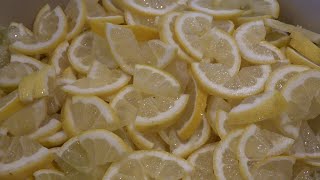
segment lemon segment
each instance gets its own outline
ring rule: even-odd
[[[64,11],[68,20],[68,32],[66,38],[67,40],[71,40],[72,39],[76,36],[80,34],[84,26],[86,21],[87,11],[85,0],[70,0],[65,9],[65,11]]]
[[[317,64],[313,62],[309,59],[305,57],[299,53],[295,50],[289,47],[287,47],[285,53],[286,51],[286,55],[288,59],[289,59],[292,64],[300,65],[304,65],[309,67],[312,68],[320,70],[320,64]]]
[[[20,101],[18,92],[16,91],[14,91],[5,96],[0,98],[0,122],[4,121],[5,120],[10,117],[10,116],[16,112],[17,112],[22,109],[25,105]]]

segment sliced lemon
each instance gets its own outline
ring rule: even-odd
[[[191,174],[184,179],[184,180],[203,179],[213,179],[215,176],[213,169],[213,153],[217,145],[215,144],[207,144],[191,154],[188,158],[187,160],[194,166],[194,169]]]
[[[125,8],[127,8],[135,12],[144,14],[149,15],[163,15],[169,12],[179,8],[181,6],[186,4],[186,0],[165,0],[157,2],[151,0],[147,0],[142,2],[140,1],[134,0],[132,1],[121,1]]]
[[[290,118],[287,113],[282,113],[278,118],[274,118],[273,120],[273,124],[279,129],[281,133],[289,137],[296,139],[299,135],[300,128],[301,124],[301,121],[295,121]]]
[[[286,152],[290,149],[294,142],[294,140],[273,132],[263,129],[261,129],[254,124],[247,127],[244,131],[239,140],[239,143],[237,149],[237,153],[239,161],[240,166],[240,170],[243,177],[247,177],[247,179],[254,179],[252,172],[252,168],[260,161],[270,156],[274,156],[279,155]]]
[[[54,9],[48,13],[46,13],[40,18],[39,23],[39,34],[36,34],[34,38],[30,41],[18,40],[11,44],[10,47],[13,51],[16,51],[21,52],[25,54],[35,55],[36,54],[46,53],[50,52],[50,50],[54,49],[65,37],[67,33],[67,19],[62,9],[59,6]]]
[[[107,16],[107,12],[105,10],[99,3],[97,0],[89,1],[91,0],[86,0],[84,1],[86,5],[87,15],[87,19],[94,17],[103,17]]]
[[[33,175],[35,179],[36,180],[48,180],[52,179],[57,180],[64,180],[66,178],[64,174],[61,172],[56,170],[50,169],[42,169],[40,170],[39,170],[33,173]]]
[[[148,151],[136,151],[130,154],[130,155],[119,162],[112,164],[105,174],[103,178],[104,180],[113,179],[133,178],[142,179],[152,178],[157,179],[180,179],[188,175],[194,168],[185,160],[181,158],[166,152],[162,151],[155,151],[150,150]],[[156,168],[159,171],[155,171]],[[158,167],[161,166],[161,168]]]
[[[13,90],[17,88],[21,80],[26,76],[34,72],[32,68],[29,65],[21,63],[17,63],[13,62],[14,63],[10,63],[0,69],[0,87],[4,89],[11,90]]]
[[[40,124],[39,128],[32,133],[27,136],[30,138],[36,140],[38,140],[45,137],[50,136],[54,134],[60,130],[62,126],[61,122],[57,119],[52,117],[53,118],[48,119],[46,123],[42,122],[41,124],[44,124],[41,126]]]
[[[241,179],[241,175],[240,171],[239,164],[236,154],[236,147],[240,137],[242,135],[243,131],[244,130],[237,130],[231,132],[221,141],[219,143],[216,147],[213,154],[213,168],[215,175],[216,179],[233,179],[236,177],[240,179]]]
[[[287,65],[279,68],[272,72],[267,82],[266,81],[266,86],[265,90],[267,91],[271,91],[276,90],[280,91],[290,78],[297,74],[297,73],[305,71],[311,69],[305,66],[293,65]]]
[[[243,10],[239,9],[235,7],[230,6],[228,7],[227,3],[221,3],[218,1],[213,2],[204,0],[192,0],[190,1],[189,1],[188,5],[191,9],[212,15],[214,18],[221,19],[228,19],[233,18],[239,16],[243,13]]]
[[[50,64],[54,67],[57,75],[63,74],[62,73],[63,71],[70,66],[69,60],[67,54],[68,49],[69,47],[69,43],[66,41],[63,42],[57,46],[57,47],[54,51],[52,55],[50,60]]]
[[[314,118],[319,115],[320,112],[318,110],[320,106],[320,93],[319,89],[320,83],[320,71],[313,70],[309,70],[298,74],[290,79],[282,89],[282,93],[288,103],[288,109],[287,111],[289,118],[293,120],[293,121],[306,120]]]
[[[127,24],[130,25],[141,25],[156,29],[158,25],[156,20],[158,16],[149,16],[137,13],[135,13],[127,10],[125,11],[124,12],[124,16]]]
[[[68,179],[101,179],[103,175],[111,163],[119,161],[131,151],[129,147],[123,140],[113,133],[105,130],[91,130],[74,137],[66,142],[57,152],[57,157],[55,160],[59,167],[64,173]]]
[[[185,110],[185,112],[178,121],[176,125],[177,126],[179,127],[177,133],[178,131],[178,135],[182,140],[186,140],[188,139],[193,135],[200,125],[201,123],[203,113],[204,114],[206,106],[207,98],[207,94],[198,86],[196,81],[192,78],[189,82],[185,91],[185,93],[189,94],[189,100]]]
[[[49,148],[60,146],[65,143],[68,139],[69,138],[67,134],[63,131],[59,131],[49,136],[43,137],[38,140],[40,143],[41,144],[46,147]]]
[[[48,112],[46,112],[50,115],[59,112],[66,99],[68,94],[64,91],[62,90],[62,86],[56,86],[54,90],[52,90],[52,92],[47,98],[47,104]]]
[[[230,34],[232,34],[234,31],[235,26],[233,22],[234,21],[228,20],[213,20],[212,25],[214,27],[216,27]]]
[[[118,24],[122,24],[126,21],[125,20],[123,16],[116,15],[114,16],[109,16],[93,17],[89,17],[87,20],[87,21],[90,26],[92,31],[98,34],[103,37],[105,37],[105,31],[106,23]]]
[[[49,4],[45,4],[38,12],[35,18],[33,25],[33,30],[34,34],[38,34],[37,35],[41,34],[41,31],[43,27],[41,23],[43,17],[48,15],[50,13],[51,9],[50,5]]]
[[[11,54],[10,62],[13,63],[22,63],[30,66],[34,70],[38,70],[42,69],[45,65],[44,63],[34,58],[20,54]]]
[[[62,120],[63,124],[63,128],[69,136],[73,136],[78,134],[89,129],[102,129],[115,130],[119,128],[119,118],[109,104],[108,104],[101,99],[95,96],[74,96],[67,100],[63,108]]]
[[[207,142],[210,137],[210,127],[206,119],[203,115],[202,119],[203,118],[201,123],[197,130],[194,133],[189,139],[184,141],[180,139],[177,133],[177,128],[173,126],[164,130],[160,131],[159,134],[164,141],[170,146],[170,152],[178,156],[182,157],[186,157],[192,153],[194,151],[199,148]]]
[[[192,71],[196,80],[209,94],[214,95],[219,95],[225,98],[241,98],[256,94],[264,90],[264,86],[271,72],[271,69],[269,65],[264,65],[244,67],[234,76],[230,75],[227,68],[221,64],[216,64],[201,62],[203,63],[193,63],[191,66]]]
[[[181,59],[186,61],[187,62],[193,62],[194,60],[183,50],[181,45],[177,42],[179,42],[175,33],[175,22],[176,18],[181,14],[176,12],[171,12],[160,17],[158,22],[160,39],[164,42],[173,46],[177,48],[177,54]]]
[[[35,132],[40,126],[43,121],[44,121],[47,114],[47,110],[46,103],[45,99],[41,99],[27,106],[13,114],[7,119],[3,122],[2,126],[6,128],[10,134],[17,136],[21,136],[30,134]]]
[[[12,43],[16,42],[17,41],[25,41],[30,42],[34,40],[34,37],[33,32],[26,27],[21,23],[11,22],[8,28],[7,37],[9,42]]]
[[[62,73],[61,76],[56,79],[57,86],[65,85],[66,84],[70,84],[74,83],[77,80],[76,73],[71,67],[66,68]]]
[[[15,113],[22,109],[25,105],[20,101],[18,92],[17,91],[13,91],[7,95],[0,98],[0,122],[4,121],[5,120]]]
[[[284,32],[280,31],[273,30],[272,32],[266,34],[266,41],[270,42],[270,43],[279,48],[284,47],[285,47],[289,44],[290,40],[290,36],[288,36],[288,34]]]
[[[243,14],[243,15],[239,17],[234,20],[236,25],[239,26],[246,23],[254,21],[256,21],[268,19],[273,17],[269,15],[260,15],[252,14],[248,13],[250,14]]]
[[[123,13],[123,12],[117,5],[114,1],[115,0],[102,0],[103,7],[105,8],[107,12],[114,14],[117,14],[122,15]]]
[[[237,43],[239,47],[241,53],[243,57],[244,58],[248,61],[255,64],[270,64],[274,63],[278,60],[285,59],[285,57],[281,51],[278,48],[271,44],[265,41],[266,34],[266,30],[264,24],[265,23],[261,20],[257,21],[254,21],[246,23],[237,28],[234,35]]]
[[[279,91],[268,91],[267,92],[257,95],[246,98],[237,106],[233,107],[230,112],[229,115],[228,123],[233,124],[245,124],[257,122],[269,119],[276,117],[282,113],[286,110],[287,105],[286,101]]]
[[[184,92],[191,78],[189,69],[188,64],[186,61],[180,59],[176,59],[172,61],[164,70],[172,75],[179,81],[181,88],[181,92]]]
[[[291,177],[295,180],[302,180],[307,179],[309,180],[316,179],[318,175],[319,177],[319,169],[317,167],[313,167],[306,164],[302,162],[298,161],[297,160],[293,168],[293,177]]]
[[[65,13],[68,20],[68,33],[66,37],[67,40],[73,39],[76,36],[80,34],[85,24],[86,20],[87,13],[86,8],[85,0],[73,0],[69,1],[65,9]]]
[[[128,26],[130,27],[108,24],[107,25],[106,36],[109,43],[111,51],[115,59],[120,66],[122,70],[129,74],[134,74],[134,66],[137,64],[147,64],[155,66],[161,68],[163,68],[171,62],[175,56],[176,51],[175,47],[166,44],[159,40],[138,41],[137,36],[133,33],[141,28],[136,26]],[[127,44],[131,44],[130,48],[126,48]],[[135,27],[136,30],[133,30]]]
[[[289,47],[287,47],[285,53],[286,51],[286,55],[288,59],[289,59],[291,63],[298,65],[304,65],[309,67],[312,68],[320,70],[320,64],[317,64],[313,62],[309,59],[305,57],[299,53],[295,50]]]
[[[0,135],[0,141],[3,146],[0,149],[1,154],[2,154],[0,162],[0,179],[24,179],[33,174],[37,170],[42,168],[53,160],[53,154],[48,149],[43,147],[38,143],[24,136],[15,137],[11,137],[2,135]],[[16,156],[12,156],[13,153]]]
[[[143,65],[136,65],[135,68],[135,72],[133,78],[133,86],[138,90],[144,93],[168,97],[178,97],[181,92],[181,87],[178,80],[177,80],[170,74],[166,72],[151,66]]]

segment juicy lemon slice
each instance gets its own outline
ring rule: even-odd
[[[43,147],[38,143],[24,136],[15,137],[11,137],[2,135],[0,135],[0,141],[4,146],[0,147],[0,152],[2,152],[0,163],[0,179],[24,179],[29,176],[33,174],[37,170],[42,168],[53,160],[53,154],[48,149]],[[11,156],[13,154],[16,156]]]
[[[20,54],[11,54],[10,62],[13,63],[20,63],[28,65],[34,70],[38,70],[42,69],[45,65],[44,63],[34,58]]]
[[[290,40],[290,36],[288,36],[288,34],[284,32],[280,31],[273,30],[272,32],[268,33],[267,32],[266,39],[267,41],[275,46],[279,48],[285,47],[289,44]]]
[[[226,98],[237,98],[246,97],[251,95],[256,94],[264,90],[264,86],[271,72],[271,69],[269,65],[264,65],[244,67],[234,76],[230,75],[227,68],[221,64],[215,64],[202,62],[200,63],[192,63],[191,67],[193,74],[198,83],[210,94],[215,95],[219,95]]]
[[[89,129],[102,129],[115,130],[119,128],[119,118],[109,104],[108,104],[101,99],[97,97],[93,96],[73,96],[72,98],[67,100],[64,106],[63,111],[62,117],[63,125],[64,130],[71,136],[77,135],[78,134]]]
[[[285,53],[286,51],[286,55],[288,59],[289,59],[292,64],[300,65],[304,65],[309,67],[312,68],[320,70],[320,64],[317,64],[313,62],[309,59],[305,57],[299,53],[295,50],[289,47],[287,47]]]
[[[119,161],[131,151],[128,145],[119,137],[113,133],[105,130],[91,130],[74,137],[66,142],[57,152],[57,157],[55,160],[59,167],[66,176],[67,178],[76,179],[101,179],[103,175],[111,163]],[[80,160],[79,157],[83,157]]]
[[[186,61],[178,59],[172,61],[164,70],[172,75],[179,81],[181,88],[181,92],[184,92],[190,80],[190,73],[189,69],[188,64]]]
[[[29,138],[36,140],[50,136],[56,133],[61,129],[62,125],[60,121],[53,117],[45,123],[45,125],[43,122],[40,124],[44,124],[44,125],[41,126],[31,134],[28,135]]]
[[[86,5],[87,15],[87,19],[94,17],[103,17],[107,16],[107,12],[105,10],[99,3],[97,0],[91,0],[93,1],[87,0],[84,1]]]
[[[63,71],[70,66],[69,60],[67,55],[68,47],[69,49],[69,44],[66,40],[65,42],[63,42],[59,45],[57,47],[54,51],[52,55],[50,60],[50,64],[54,67],[57,75],[63,74],[62,73]]]
[[[23,108],[24,106],[24,104],[20,101],[18,92],[17,91],[13,91],[7,95],[0,98],[0,122],[4,121],[16,112],[17,112]]]
[[[66,178],[64,174],[61,172],[56,170],[50,169],[42,169],[40,170],[39,170],[33,173],[33,175],[35,179],[36,180],[48,180],[52,179],[57,180],[64,180]]]
[[[63,11],[60,7],[56,7],[56,8],[49,12],[44,14],[40,19],[39,22],[39,34],[35,34],[37,35],[30,41],[26,41],[20,40],[16,41],[10,45],[10,48],[15,51],[21,52],[25,54],[35,55],[36,54],[47,53],[51,50],[55,48],[65,37],[67,33],[67,19]]]
[[[46,137],[44,137],[40,139],[39,140],[40,144],[41,144],[46,147],[49,148],[60,146],[65,143],[68,139],[69,138],[67,134],[63,131],[58,131],[60,132],[56,132],[56,133]]]
[[[294,140],[273,132],[263,129],[261,129],[254,124],[247,127],[244,131],[240,138],[238,147],[237,148],[237,153],[239,161],[241,174],[248,179],[254,179],[252,173],[252,168],[255,164],[269,156],[276,156],[288,151],[293,144]]]
[[[29,66],[29,65],[21,63],[11,62],[13,63],[10,63],[0,69],[0,87],[4,89],[10,90],[15,89],[17,88],[21,80],[26,76],[30,74],[35,71]]]
[[[280,91],[290,78],[299,73],[310,69],[311,68],[309,68],[305,66],[291,65],[288,65],[281,67],[272,72],[267,82],[266,81],[266,86],[265,90],[267,91],[271,91],[276,90]]]
[[[123,11],[119,8],[121,7],[118,7],[116,2],[118,1],[112,0],[102,0],[103,7],[105,8],[107,12],[113,14],[122,15],[123,13]]]
[[[181,92],[181,87],[179,81],[175,79],[172,75],[166,72],[156,68],[150,66],[144,65],[136,65],[135,68],[135,72],[133,78],[133,86],[138,90],[144,93],[168,97],[178,97]]]
[[[47,98],[47,102],[48,114],[53,114],[58,112],[61,108],[66,99],[68,94],[66,92],[62,90],[62,86],[56,86],[54,90],[52,90],[52,92]]]
[[[218,145],[217,145],[213,154],[213,169],[215,173],[216,178],[219,179],[233,179],[236,177],[240,178],[241,176],[239,165],[236,154],[236,146],[239,140],[239,139],[243,132],[243,130],[237,130],[229,133],[224,139],[220,141]]]
[[[71,94],[82,95],[109,95],[114,93],[123,87],[129,82],[131,77],[124,73],[120,70],[114,69],[112,70],[108,68],[108,66],[101,63],[97,61],[95,61],[92,66],[88,75],[88,77],[76,80],[74,83],[65,85],[61,88],[65,91]]]
[[[162,68],[169,64],[175,56],[176,49],[172,46],[166,44],[159,40],[138,41],[137,37],[134,33],[133,27],[129,27],[109,24],[107,24],[106,36],[109,43],[111,51],[115,59],[123,70],[129,74],[134,74],[134,66],[137,64],[147,64]],[[131,44],[130,48],[126,48],[127,44]]]
[[[230,34],[233,34],[235,26],[233,22],[234,21],[228,20],[214,20],[212,25],[214,26],[212,27],[216,27]]]
[[[106,23],[119,24],[123,24],[125,21],[123,17],[124,16],[120,16],[116,15],[117,16],[109,16],[93,17],[89,17],[87,21],[88,22],[90,26],[92,31],[98,34],[103,37],[105,37],[105,31]]]
[[[65,9],[65,13],[68,20],[68,33],[66,37],[67,40],[73,39],[76,36],[80,34],[85,24],[86,20],[87,13],[86,8],[85,0],[70,0]]]
[[[115,179],[130,178],[145,179],[149,178],[158,179],[180,179],[188,175],[194,169],[186,160],[163,151],[155,151],[149,150],[151,151],[136,151],[132,153],[128,156],[119,162],[112,164],[105,174],[103,178],[104,180]],[[159,169],[156,172],[155,169]],[[157,167],[161,166],[161,168]]]
[[[278,60],[285,59],[285,57],[279,49],[271,44],[265,41],[266,34],[266,30],[264,24],[265,23],[262,20],[258,21],[254,21],[246,23],[237,28],[234,35],[235,39],[238,44],[240,51],[243,57],[248,61],[252,63],[259,64],[270,64],[274,63]]]
[[[284,98],[278,91],[268,91],[259,95],[251,96],[243,100],[239,105],[232,108],[229,114],[228,124],[243,124],[252,123],[269,119],[276,117],[285,111],[287,106],[286,100]]]
[[[144,15],[137,13],[135,13],[127,10],[123,12],[125,13],[124,14],[126,22],[129,25],[141,25],[156,29],[157,29],[158,23],[157,25],[157,20],[158,16],[150,16]]]

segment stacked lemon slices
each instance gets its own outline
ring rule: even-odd
[[[306,29],[287,24],[277,20],[280,10],[277,0],[104,0],[70,0],[64,8],[45,5],[39,10],[31,30],[21,23],[13,22],[6,28],[0,28],[0,179],[71,180],[75,179],[110,180],[176,179],[191,180],[231,180],[235,179],[256,180],[291,180],[320,179],[320,35]]]

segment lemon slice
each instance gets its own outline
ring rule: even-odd
[[[33,173],[33,175],[35,179],[36,180],[48,180],[52,179],[59,180],[64,180],[66,178],[64,174],[61,172],[56,170],[50,169],[42,169],[40,170],[39,170]]]
[[[180,59],[176,59],[170,63],[164,70],[172,75],[179,81],[181,88],[181,92],[184,92],[191,78],[189,69],[188,64],[186,61]]]
[[[67,178],[76,179],[101,179],[103,175],[111,163],[118,161],[128,154],[131,150],[127,144],[123,140],[113,133],[105,130],[92,130],[84,133],[69,140],[59,149],[57,153],[57,157],[55,160],[59,167],[65,174]]]
[[[194,169],[186,160],[163,151],[158,151],[150,150],[148,151],[136,151],[130,154],[130,155],[119,162],[112,164],[105,174],[103,178],[104,180],[113,179],[131,178],[144,179],[150,178],[157,179],[181,179],[189,174]],[[159,169],[156,172],[155,169]]]
[[[34,40],[34,37],[33,32],[26,27],[21,23],[11,22],[8,28],[7,37],[9,42],[12,43],[16,42],[17,41],[25,41],[30,42]]]
[[[262,179],[268,177],[266,178],[283,179],[291,179],[293,174],[293,166],[295,163],[295,158],[288,156],[274,156],[276,157],[271,157],[266,159],[261,162],[260,162],[254,167],[253,168],[252,173],[253,179]]]
[[[186,107],[185,112],[178,121],[176,125],[177,126],[179,127],[177,133],[178,131],[178,135],[182,140],[186,140],[190,138],[201,124],[202,116],[202,114],[204,114],[206,106],[207,98],[207,94],[198,86],[196,81],[192,78],[191,79],[185,91],[185,93],[186,93],[190,95],[188,103]]]
[[[162,41],[173,46],[177,48],[177,54],[181,59],[186,61],[187,62],[193,62],[194,60],[183,50],[181,45],[178,42],[177,35],[176,37],[175,30],[175,22],[176,18],[181,14],[176,12],[171,12],[160,17],[158,22],[160,38]]]
[[[285,53],[286,51],[286,55],[288,59],[289,59],[291,63],[298,65],[304,65],[309,67],[312,68],[320,70],[320,64],[317,64],[313,62],[309,59],[305,57],[299,53],[295,50],[289,47],[287,47]]]
[[[56,86],[55,81],[56,76],[54,68],[50,66],[46,66],[37,72],[35,72],[23,78],[20,83],[18,88],[20,100],[23,102],[30,102],[34,100],[35,99],[37,99],[48,96],[50,93],[55,87]]]
[[[265,23],[261,20],[257,21],[254,21],[246,23],[237,28],[234,35],[235,39],[238,44],[240,51],[243,57],[244,58],[248,61],[252,63],[259,64],[270,64],[274,63],[278,60],[285,59],[285,57],[281,51],[278,48],[271,44],[265,41],[266,34],[266,30],[264,24]]]
[[[21,52],[25,54],[35,55],[36,54],[47,53],[51,50],[55,48],[65,37],[67,33],[67,19],[63,11],[60,7],[56,7],[56,8],[49,12],[44,14],[39,21],[39,25],[41,28],[38,35],[36,35],[32,41],[26,41],[20,40],[15,42],[10,45],[10,48],[15,51]]]
[[[5,120],[15,113],[22,109],[24,106],[24,104],[20,101],[18,92],[17,91],[13,91],[7,95],[0,98],[0,122],[4,121]]]
[[[237,153],[240,165],[240,170],[242,175],[248,179],[254,179],[251,171],[255,164],[269,156],[276,156],[288,151],[293,144],[294,140],[273,132],[263,129],[261,129],[254,124],[247,127],[244,131],[240,138],[239,143],[237,149]]]
[[[21,80],[26,76],[34,72],[32,68],[28,65],[26,64],[18,63],[12,62],[14,63],[10,63],[0,69],[0,86],[1,88],[9,90],[17,88]]]
[[[276,90],[280,91],[290,78],[299,73],[310,69],[311,68],[305,67],[307,66],[291,65],[288,65],[281,67],[272,72],[267,82],[266,81],[266,86],[265,90],[267,91],[271,91]]]
[[[6,128],[10,134],[17,136],[21,136],[26,135],[33,133],[39,128],[41,124],[45,119],[47,112],[46,101],[43,99],[40,100],[35,102],[27,106],[13,114],[7,119],[3,122],[2,126]]]
[[[151,66],[143,65],[136,65],[135,68],[135,72],[133,78],[133,85],[136,89],[141,91],[141,92],[153,95],[156,95],[168,97],[178,97],[181,92],[181,87],[178,80],[177,80],[170,74],[166,72]]]
[[[234,21],[228,20],[213,20],[212,25],[214,27],[216,27],[230,34],[232,34],[234,31],[235,26],[233,22]]]
[[[204,57],[204,53],[201,46],[200,47],[201,41],[204,39],[200,39],[203,35],[211,29],[212,20],[212,16],[210,16],[206,14],[198,12],[187,12],[181,14],[176,18],[174,27],[175,29],[175,34],[178,41],[187,53],[194,58],[200,61]]]
[[[65,9],[65,13],[68,20],[68,33],[66,37],[67,40],[73,39],[76,36],[80,34],[85,24],[86,20],[86,16],[87,16],[85,0],[73,0],[69,1]]]
[[[74,69],[83,74],[89,73],[88,72],[93,62],[96,60],[104,64],[108,65],[109,68],[115,68],[117,67],[109,49],[107,41],[103,38],[90,31],[88,31],[83,33],[73,40],[70,46],[68,51],[68,55],[69,61]]]
[[[305,120],[311,119],[319,115],[318,109],[320,104],[319,92],[320,78],[320,71],[312,70],[307,70],[309,71],[302,72],[291,78],[283,88],[282,93],[288,103],[288,108],[287,112],[290,119],[294,121]]]
[[[175,56],[176,51],[175,47],[166,44],[159,40],[139,41],[138,42],[137,35],[134,34],[135,30],[137,33],[140,28],[136,26],[130,26],[126,28],[126,26],[121,26],[117,25],[107,24],[106,36],[108,41],[110,45],[111,52],[122,70],[129,74],[134,74],[134,66],[137,64],[147,64],[161,68],[163,68],[171,62]],[[126,48],[127,44],[131,44],[130,48]],[[144,35],[148,36],[147,33]]]
[[[199,148],[207,142],[210,137],[211,133],[209,124],[208,124],[207,120],[203,115],[202,119],[203,118],[201,123],[192,136],[187,140],[181,140],[178,135],[177,132],[177,128],[173,126],[164,130],[160,131],[159,134],[164,141],[170,146],[170,152],[178,156],[182,157],[186,157],[192,153],[194,151]]]
[[[90,17],[87,20],[87,21],[90,26],[92,31],[98,34],[103,37],[105,37],[106,22],[107,23],[117,24],[121,24],[125,23],[125,20],[123,16],[116,15],[114,16],[108,16]]]
[[[191,69],[195,78],[200,85],[210,94],[215,95],[219,95],[226,98],[238,98],[245,97],[256,94],[264,90],[264,86],[271,72],[271,69],[269,65],[264,65],[244,67],[234,76],[230,75],[227,68],[221,64],[216,64],[201,62],[203,63],[194,63],[191,65]]]
[[[97,97],[93,96],[73,96],[71,99],[67,99],[63,109],[62,119],[63,123],[63,127],[66,132],[71,136],[77,135],[78,134],[89,129],[102,129],[115,130],[119,128],[119,118],[109,104],[108,104],[101,99]],[[96,113],[90,113],[94,111]]]
[[[142,2],[137,0],[132,0],[134,1],[121,1],[122,4],[123,2],[124,7],[129,9],[135,12],[144,14],[149,15],[163,15],[169,12],[177,9],[181,6],[186,4],[186,0],[169,0],[157,1],[147,0]]]
[[[68,49],[69,47],[69,43],[66,41],[63,42],[57,46],[57,47],[54,51],[52,55],[50,60],[50,64],[54,67],[57,75],[63,74],[62,73],[63,71],[70,66],[69,60],[67,54]]]
[[[213,168],[215,175],[217,179],[233,179],[236,177],[241,178],[239,163],[237,159],[236,152],[236,146],[239,140],[239,139],[243,132],[243,130],[237,130],[231,132],[222,140],[219,143],[216,147],[213,154]]]
[[[43,147],[38,143],[24,136],[16,137],[12,137],[0,135],[0,142],[4,145],[0,148],[0,152],[2,152],[2,156],[0,162],[0,179],[24,179],[33,174],[37,170],[42,168],[53,160],[53,155],[48,149]],[[16,156],[11,156],[13,154]]]
[[[77,80],[76,73],[71,67],[69,67],[65,69],[60,76],[60,77],[57,78],[56,81],[57,86],[59,86],[67,84],[71,84],[75,82]]]
[[[124,73],[120,70],[115,69],[111,70],[105,65],[102,64],[97,61],[95,61],[92,66],[89,73],[88,77],[76,80],[75,82],[71,84],[67,84],[62,87],[63,90],[71,94],[82,95],[109,95],[114,93],[126,85],[130,80],[130,76]]]
[[[28,65],[34,70],[38,70],[42,69],[45,65],[44,63],[34,58],[20,54],[11,54],[10,62],[13,63],[20,63]]]
[[[268,91],[259,95],[251,96],[243,100],[239,105],[232,108],[229,114],[229,118],[228,123],[233,124],[245,124],[252,123],[269,119],[276,117],[285,111],[287,106],[286,101],[282,95],[277,91]]]
[[[306,164],[302,162],[296,161],[296,162],[293,168],[293,177],[291,177],[295,180],[314,179],[319,175],[319,171],[317,167],[313,167]]]
[[[86,5],[87,15],[87,19],[93,17],[102,17],[107,16],[107,12],[105,10],[99,3],[97,0],[89,1],[91,0],[86,0],[84,1]]]
[[[44,124],[44,125],[40,125],[39,128],[32,133],[27,136],[30,138],[36,140],[38,140],[42,138],[50,136],[54,134],[60,130],[62,126],[61,122],[55,118],[50,118],[45,124],[43,122],[40,124]]]
[[[41,32],[43,28],[43,24],[41,24],[42,18],[46,16],[50,13],[51,9],[50,5],[49,4],[45,4],[38,12],[35,18],[33,25],[33,30],[34,34],[38,35],[42,33]]]
[[[221,3],[218,1],[213,2],[204,0],[193,0],[189,1],[188,5],[191,9],[212,15],[214,18],[221,19],[228,19],[233,18],[239,16],[243,13],[243,10],[231,7],[229,7],[225,5],[227,3]]]
[[[52,92],[47,98],[47,102],[48,114],[52,114],[56,113],[60,110],[66,99],[68,94],[64,91],[62,90],[62,86],[56,86],[54,90],[52,90]]]
[[[135,13],[127,10],[125,11],[124,12],[124,16],[127,24],[130,25],[141,25],[156,29],[157,29],[158,26],[157,21],[158,16],[149,16],[137,13]]]
[[[123,12],[119,6],[118,8],[116,1],[112,0],[102,0],[103,7],[104,7],[107,12],[113,14],[117,14],[122,15],[123,13]]]
[[[284,32],[280,31],[273,30],[272,32],[268,33],[267,32],[266,39],[266,40],[275,46],[279,48],[284,47],[285,47],[289,44],[290,40],[290,36],[288,36],[288,34]]]
[[[46,147],[49,148],[60,146],[65,143],[68,139],[69,138],[67,134],[63,131],[58,131],[60,132],[56,132],[56,133],[46,137],[41,138],[37,141],[41,142],[39,143]]]

